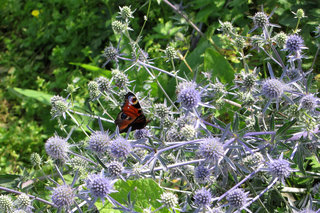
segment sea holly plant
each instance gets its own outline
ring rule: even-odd
[[[309,67],[303,64],[308,50],[298,28],[301,19],[306,17],[300,8],[295,14],[298,21],[296,29],[287,35],[281,30],[281,26],[272,23],[273,11],[268,15],[263,9],[252,16],[252,28],[247,35],[240,35],[237,27],[228,21],[220,21],[221,39],[233,48],[243,66],[240,70],[234,70],[234,81],[226,83],[201,66],[193,71],[175,43],[166,46],[162,58],[153,61],[142,45],[140,35],[134,39],[135,35],[130,23],[135,17],[134,10],[129,6],[120,7],[119,15],[112,22],[112,28],[119,41],[115,48],[111,43],[104,49],[98,70],[110,67],[108,74],[87,80],[88,108],[83,107],[73,98],[77,91],[69,89],[65,99],[58,95],[51,98],[52,118],[58,121],[62,131],[46,140],[45,149],[54,166],[52,177],[47,178],[57,186],[52,189],[51,199],[45,203],[59,211],[82,212],[99,208],[103,212],[110,208],[124,212],[276,212],[319,212],[320,202],[319,182],[320,178],[319,131],[319,101],[316,88],[313,84],[314,63]],[[43,202],[38,195],[24,194],[24,199],[30,197],[31,201],[21,201],[22,195],[14,203],[8,195],[0,195],[0,209],[9,212],[22,210],[26,212],[33,212],[32,199]],[[114,122],[118,114],[129,131],[122,133]],[[255,54],[264,55],[263,66],[251,65]],[[41,167],[42,157],[32,154],[33,167]],[[182,64],[187,65],[189,71],[183,73],[175,68]],[[125,95],[130,92],[136,96],[124,101]],[[76,141],[77,135],[82,135],[84,141]],[[147,119],[139,122],[142,112]],[[21,192],[1,187],[11,193]],[[143,123],[139,128],[133,128],[138,122]],[[53,180],[57,173],[61,180]],[[319,56],[317,51],[313,61]],[[71,176],[72,184],[67,183]],[[142,86],[136,82],[145,82]]]

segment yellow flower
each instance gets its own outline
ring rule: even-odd
[[[34,10],[31,12],[32,16],[33,16],[37,18],[38,18],[39,14],[40,14],[39,10]]]

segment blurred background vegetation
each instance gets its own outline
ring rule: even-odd
[[[118,14],[119,6],[131,5],[131,9],[136,9],[131,25],[134,30],[133,35],[138,36],[148,10],[149,2],[144,0],[129,1],[121,0],[61,0],[41,1],[1,0],[0,5],[0,113],[0,173],[21,174],[21,166],[30,167],[29,157],[32,152],[38,152],[45,157],[44,142],[58,130],[58,122],[51,119],[49,102],[39,98],[37,93],[31,93],[37,91],[52,95],[60,95],[66,97],[67,93],[63,90],[70,84],[79,87],[76,94],[79,102],[83,102],[88,99],[87,88],[87,83],[102,74],[89,71],[73,63],[89,64],[101,67],[104,62],[101,56],[103,49],[111,43],[116,46],[119,38],[114,35],[110,24]],[[301,34],[308,48],[306,55],[310,57],[303,66],[306,70],[310,68],[317,46],[313,31],[319,23],[320,15],[319,1],[309,1],[283,0],[279,1],[267,0],[262,1],[248,0],[189,0],[170,2],[181,8],[187,16],[206,34],[202,40],[188,23],[165,3],[160,0],[152,0],[147,24],[143,31],[140,44],[149,54],[157,66],[170,70],[170,66],[165,63],[162,50],[171,42],[183,53],[191,51],[187,59],[192,67],[201,66],[201,62],[194,59],[203,53],[208,44],[207,39],[212,38],[220,48],[226,48],[224,41],[220,36],[218,20],[225,21],[232,21],[244,36],[253,26],[250,16],[261,10],[262,3],[266,14],[277,8],[275,14],[271,17],[271,22],[282,26],[277,32],[283,31],[290,35],[297,22],[292,13],[301,7],[305,12],[307,18],[303,19],[301,25]],[[229,48],[226,55],[236,72],[240,72],[241,64],[237,57],[237,51]],[[255,62],[257,67],[262,65],[264,55],[257,54]],[[319,59],[314,70],[315,74],[319,73]],[[130,73],[130,79],[136,79],[137,73]],[[137,84],[136,92],[143,88],[143,84]],[[170,88],[168,93],[174,95],[174,88]],[[113,64],[108,64],[105,70],[110,70]]]

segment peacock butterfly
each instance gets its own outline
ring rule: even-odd
[[[138,100],[134,94],[130,92],[128,92],[125,96],[125,101],[115,121],[115,124],[118,126],[120,133],[127,132],[130,127],[131,127],[131,131],[133,131],[137,129],[141,129],[145,127],[149,121],[148,122],[142,110]]]

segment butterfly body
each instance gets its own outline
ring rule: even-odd
[[[115,121],[115,123],[118,127],[120,133],[125,132],[127,132],[130,127],[131,127],[131,131],[133,131],[137,129],[141,129],[145,127],[146,126],[148,122],[142,110],[138,100],[134,94],[130,92],[128,92],[125,96],[125,101]]]

